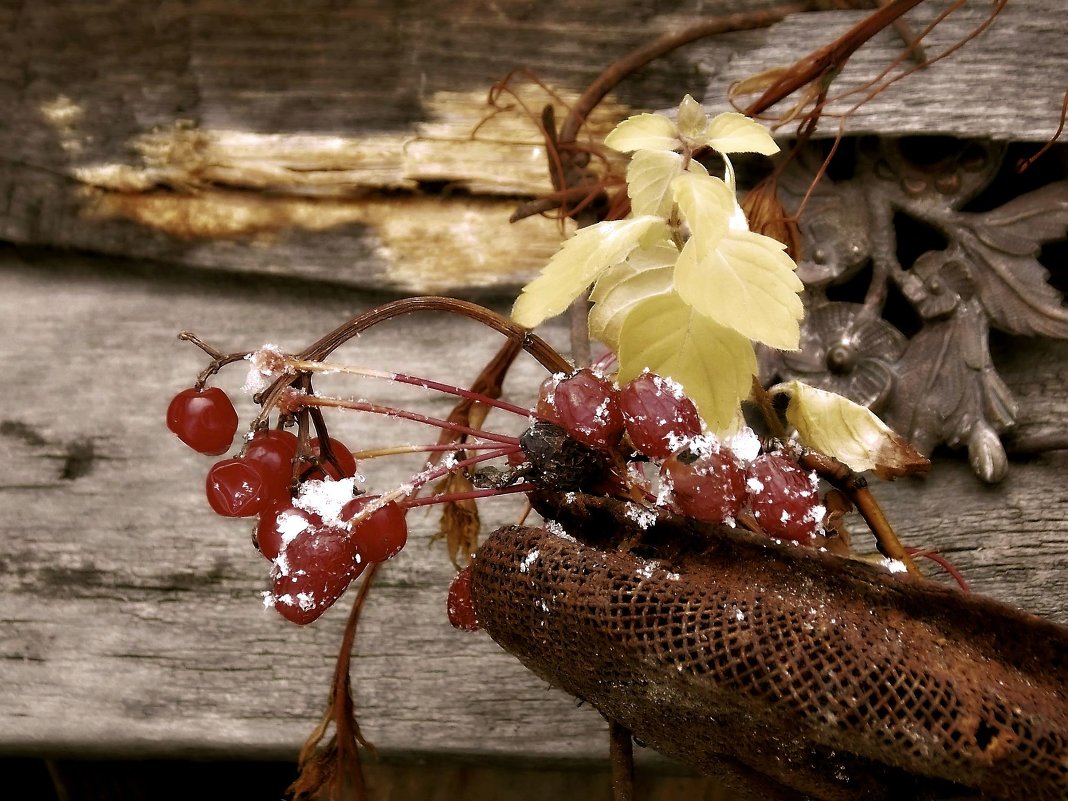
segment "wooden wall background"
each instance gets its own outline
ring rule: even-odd
[[[714,10],[697,1],[447,3],[155,1],[0,0],[0,353],[5,372],[0,401],[0,754],[10,757],[103,758],[290,759],[318,718],[345,616],[340,608],[299,630],[260,606],[267,565],[251,548],[247,524],[215,518],[201,498],[208,461],[184,449],[163,426],[166,402],[204,366],[196,350],[174,339],[185,328],[229,351],[274,342],[295,351],[353,314],[396,295],[451,291],[506,312],[517,289],[555,248],[560,235],[550,221],[506,222],[518,200],[545,190],[544,154],[520,114],[500,115],[472,142],[488,87],[514,67],[527,67],[564,96],[574,96],[612,59],[650,37]],[[548,791],[514,762],[603,759],[605,726],[595,712],[544,686],[484,636],[455,633],[444,618],[444,598],[452,570],[440,546],[429,546],[435,517],[412,515],[412,542],[384,573],[362,624],[353,678],[363,731],[391,758],[380,781],[399,797],[432,797],[403,783],[415,760],[450,758],[435,780],[486,761],[506,767],[485,786]],[[981,486],[960,458],[940,457],[929,479],[878,488],[904,539],[938,548],[981,592],[1068,623],[1068,454],[1021,456],[998,487]],[[862,131],[910,133],[947,118],[954,133],[1042,142],[1056,126],[1068,54],[1056,1],[1014,2],[983,40],[881,99],[879,109],[858,121]],[[605,131],[629,110],[671,107],[684,92],[714,96],[729,79],[798,55],[858,14],[834,11],[788,20],[770,31],[726,36],[682,50],[620,87],[596,125]],[[345,353],[352,361],[466,384],[498,343],[464,322],[429,316],[405,319],[364,336]],[[997,363],[1022,404],[1017,438],[1063,429],[1068,409],[1068,343],[1036,340],[1000,341]],[[336,429],[361,447],[412,435],[352,416]],[[381,401],[441,414],[449,402],[385,385],[371,389]],[[528,403],[540,378],[527,362],[509,378],[509,397]],[[603,771],[570,773],[572,795],[604,792]],[[511,520],[513,507],[486,505],[486,528]],[[667,776],[647,790],[667,799],[682,780]],[[871,46],[873,63],[897,47],[889,34]],[[403,477],[399,463],[373,475],[380,487]],[[236,392],[240,369],[225,373],[220,384]],[[549,324],[545,336],[562,346],[563,328]],[[961,25],[983,13],[969,7]]]

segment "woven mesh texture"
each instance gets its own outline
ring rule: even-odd
[[[564,520],[567,531],[614,541],[628,537],[625,548],[603,541],[595,548],[572,538],[557,521],[546,529],[514,527],[498,530],[483,544],[473,565],[472,590],[480,622],[497,642],[547,681],[588,702],[659,752],[722,778],[742,797],[770,799],[1068,799],[1068,630],[993,601],[854,561],[725,529],[704,538],[670,525],[606,531]]]

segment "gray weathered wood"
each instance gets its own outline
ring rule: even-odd
[[[311,628],[296,628],[260,606],[259,594],[266,586],[266,564],[249,545],[249,523],[216,518],[202,500],[203,475],[212,459],[189,452],[164,429],[163,412],[174,391],[190,382],[204,362],[193,347],[175,341],[175,331],[191,328],[219,347],[241,349],[271,341],[295,350],[374,301],[369,296],[284,281],[255,281],[92,259],[19,256],[7,250],[0,261],[0,344],[9,378],[0,389],[0,539],[0,751],[17,752],[292,755],[315,721],[326,693],[345,612],[337,607]],[[358,708],[366,734],[387,751],[602,758],[605,726],[597,713],[546,687],[484,636],[456,633],[445,620],[444,598],[452,570],[439,546],[428,547],[434,517],[412,514],[412,540],[373,593],[361,631],[354,676]],[[1063,452],[1015,464],[1004,485],[982,487],[960,461],[939,461],[928,480],[877,487],[891,517],[908,543],[937,548],[958,563],[976,590],[1068,623],[1068,498],[1064,483],[1068,460]],[[429,316],[399,320],[361,338],[346,360],[465,382],[498,342],[465,323]],[[1052,391],[1068,365],[1068,345],[1022,342],[1020,369],[1006,368],[1029,421],[1063,420],[1063,397]],[[359,447],[418,435],[354,415],[333,415],[334,431]],[[385,384],[365,388],[377,398],[441,414],[449,403]],[[524,362],[509,380],[509,397],[530,403],[541,369]],[[400,481],[403,468],[385,463],[363,471],[379,487]],[[487,528],[510,520],[515,506],[503,501],[484,504]],[[234,391],[244,377],[239,366],[223,374],[219,384]]]
[[[981,137],[1013,141],[1046,142],[1057,128],[1064,93],[1068,88],[1068,21],[1061,0],[1011,0],[985,31],[947,58],[920,70],[908,58],[887,77],[914,71],[856,109],[844,123],[844,131],[850,134],[908,135],[912,134]],[[727,90],[732,84],[771,68],[791,66],[803,54],[800,49],[831,41],[867,15],[861,11],[831,11],[792,16],[767,31],[762,45],[736,53],[725,68],[716,71],[704,99],[709,110],[721,111],[727,104]],[[840,131],[835,115],[846,113],[871,93],[863,87],[900,59],[904,45],[896,31],[888,28],[858,50],[832,85],[829,104],[819,131],[831,137]],[[925,55],[932,61],[976,30],[989,18],[995,3],[968,3],[939,23],[924,40]],[[951,6],[950,0],[927,0],[903,17],[918,34]],[[768,114],[772,118],[800,97],[799,92]],[[721,56],[710,43],[706,60],[711,63]],[[702,63],[701,44],[692,48],[698,63]],[[758,96],[753,95],[737,99],[740,108]]]

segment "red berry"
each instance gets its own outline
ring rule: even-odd
[[[459,572],[453,579],[449,588],[447,602],[447,610],[448,618],[453,627],[465,631],[475,631],[480,628],[471,592],[471,566],[469,565]]]
[[[290,496],[290,487],[292,480],[292,462],[295,456],[298,442],[295,435],[286,430],[261,430],[253,436],[246,449],[243,458],[246,462],[255,466],[263,478],[267,497],[273,499],[288,500]]]
[[[562,428],[575,440],[593,448],[608,449],[617,444],[621,438],[624,428],[623,418],[619,405],[618,392],[611,382],[597,375],[587,368],[583,368],[565,377],[552,376],[543,383],[536,409],[537,416]]]
[[[310,441],[309,447],[314,455],[320,458],[320,464],[301,476],[301,480],[322,480],[328,477],[337,480],[355,476],[357,471],[357,463],[350,450],[338,440],[331,437],[329,441],[330,450],[333,457],[333,461],[326,458],[320,452],[320,438],[315,438]]]
[[[211,455],[220,455],[229,449],[238,426],[238,417],[233,405],[224,391],[216,387],[199,390],[194,387],[179,392],[170,402],[167,413],[167,424],[169,429],[178,436],[180,440],[198,452]]]
[[[696,407],[691,400],[684,395],[680,384],[646,371],[620,390],[619,397],[620,406],[628,436],[638,451],[654,459],[664,459],[679,449],[691,438],[701,434],[701,421]]]
[[[287,543],[302,531],[322,525],[322,520],[318,515],[297,507],[289,501],[281,501],[262,511],[254,535],[254,543],[266,559],[274,561]]]
[[[782,453],[767,453],[758,457],[751,463],[748,472],[749,507],[761,527],[770,536],[809,544],[821,527],[824,512],[820,502],[815,474],[806,471]]]
[[[367,563],[356,543],[345,527],[318,525],[301,532],[284,547],[274,563],[272,594],[275,609],[289,621],[302,625],[313,622],[342,595],[352,581],[361,574]]]
[[[205,486],[208,502],[212,509],[220,515],[230,517],[244,517],[254,515],[261,510],[267,498],[265,482],[256,467],[240,458],[232,458],[218,462],[212,466],[207,475]]]
[[[394,502],[390,502],[358,524],[352,532],[353,537],[358,543],[361,552],[368,562],[382,562],[392,557],[401,551],[407,539],[406,511]],[[380,496],[360,496],[345,504],[339,516],[342,521],[351,520],[369,503],[375,500]]]
[[[700,521],[720,524],[733,522],[742,509],[746,498],[745,485],[745,471],[731,451],[725,446],[706,441],[698,441],[699,447],[691,446],[666,459],[661,466],[661,482],[673,507],[682,514]]]

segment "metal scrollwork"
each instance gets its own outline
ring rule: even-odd
[[[1007,472],[1007,459],[1000,435],[1013,426],[1017,412],[1015,400],[993,365],[988,342],[991,328],[1012,334],[1068,338],[1068,311],[1038,257],[1043,244],[1068,238],[1068,180],[1056,180],[986,211],[963,210],[999,175],[1006,145],[981,141],[866,139],[856,143],[852,175],[834,180],[825,177],[812,192],[798,220],[804,249],[798,262],[809,310],[799,352],[780,355],[765,365],[769,372],[832,389],[878,411],[892,426],[928,454],[939,444],[966,448],[974,472],[986,482],[998,482]],[[815,154],[792,165],[780,180],[780,194],[787,212],[796,212],[823,156]],[[918,254],[912,264],[902,264],[898,252],[914,243],[901,239],[915,233],[902,220],[929,231],[937,245]],[[905,333],[888,317],[888,300],[893,288],[919,329]],[[844,286],[853,287],[858,297],[847,303],[840,297]]]

